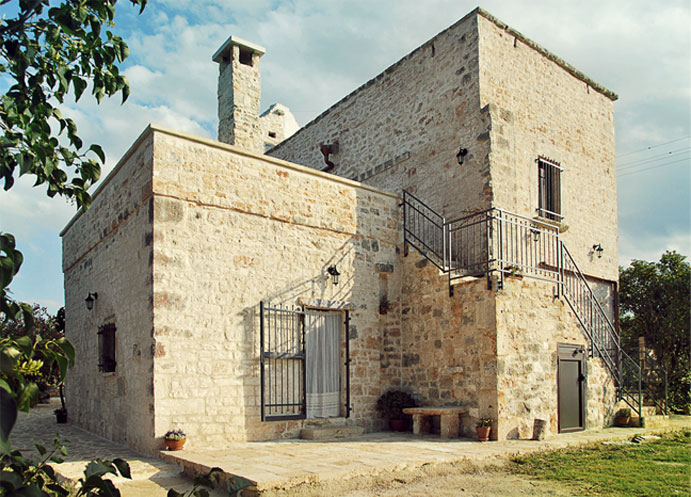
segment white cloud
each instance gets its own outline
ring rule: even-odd
[[[183,0],[151,1],[141,17],[128,5],[118,5],[118,19],[114,31],[123,33],[132,53],[123,69],[133,88],[129,102],[121,106],[118,98],[97,105],[86,93],[78,105],[70,104],[64,111],[76,120],[85,143],[102,143],[108,157],[103,177],[150,122],[215,138],[217,66],[210,60],[213,53],[231,33],[264,46],[268,51],[262,59],[262,111],[275,101],[289,106],[301,125],[476,7],[473,2],[452,0],[400,0],[396,1],[346,0],[337,3],[314,0],[271,1],[201,0],[192,4]],[[531,3],[487,0],[484,8],[621,96],[616,104],[617,150],[622,153],[673,139],[690,133],[691,68],[689,64],[691,8],[687,0],[670,0],[659,4],[643,0],[586,0],[572,3],[541,1]],[[622,264],[632,257],[656,260],[665,248],[679,248],[680,252],[689,254],[689,180],[673,167],[656,170],[653,181],[648,174],[631,175],[619,182],[620,241]],[[44,190],[21,181],[9,192],[0,193],[0,207],[3,211],[2,228],[26,237],[40,249],[37,233],[57,233],[73,214],[75,207],[44,196]],[[59,301],[60,295],[41,297]],[[34,265],[27,261],[24,271]]]

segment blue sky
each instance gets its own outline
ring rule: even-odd
[[[119,97],[98,105],[85,95],[78,105],[68,101],[64,112],[75,119],[85,143],[101,143],[108,156],[103,178],[150,121],[210,138],[216,138],[216,66],[210,57],[231,33],[264,46],[268,51],[262,59],[262,111],[275,101],[288,106],[302,126],[339,99],[472,10],[478,4],[460,0],[340,0],[245,1],[223,0],[152,0],[142,15],[124,0],[119,1],[115,30],[127,40],[132,54],[123,66],[133,93],[124,106]],[[621,96],[615,104],[618,182],[620,264],[627,265],[631,259],[657,260],[664,250],[675,249],[687,256],[691,251],[691,29],[691,5],[687,0],[658,2],[585,0],[578,2],[488,0],[482,7]],[[16,299],[41,303],[54,312],[63,303],[61,244],[58,234],[75,212],[75,207],[59,199],[47,199],[44,188],[33,188],[29,178],[21,178],[10,192],[0,192],[0,230],[15,233],[26,262],[11,287]],[[0,9],[0,15],[10,12],[10,7]]]

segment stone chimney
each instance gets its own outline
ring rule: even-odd
[[[259,65],[259,59],[265,52],[264,48],[234,36],[230,36],[212,57],[213,61],[219,64],[218,97],[218,140],[253,152],[264,153],[264,143],[262,129],[259,120],[259,115],[261,92],[261,85]]]

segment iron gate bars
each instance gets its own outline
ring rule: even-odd
[[[309,365],[307,361],[305,334],[305,317],[307,311],[301,306],[292,306],[270,305],[262,301],[260,305],[260,375],[261,421],[275,421],[295,419],[305,419],[307,411],[306,370]],[[344,310],[344,341],[340,346],[344,355],[345,397],[344,416],[349,418],[350,410],[350,312]]]
[[[280,306],[270,307],[260,301],[260,361],[261,417],[262,421],[271,420],[304,419],[306,414],[305,374],[305,330],[304,323],[305,313],[302,308],[292,308]]]

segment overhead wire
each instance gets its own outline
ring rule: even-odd
[[[691,146],[660,154],[652,157],[646,158],[624,163],[625,164],[617,164],[617,170],[619,171],[640,165],[661,160],[666,160],[670,158],[675,154],[686,153],[691,150]]]
[[[624,174],[616,176],[619,178],[637,174],[654,169],[665,167],[675,164],[679,163],[684,162],[691,164],[691,156],[686,158],[677,160],[663,164],[658,165],[638,170],[628,172]]]
[[[657,148],[684,140],[688,140],[691,139],[691,136],[687,136],[659,144],[655,145],[649,146],[645,148],[628,152],[617,156],[618,158],[625,157],[634,154],[647,151],[652,149]]]

